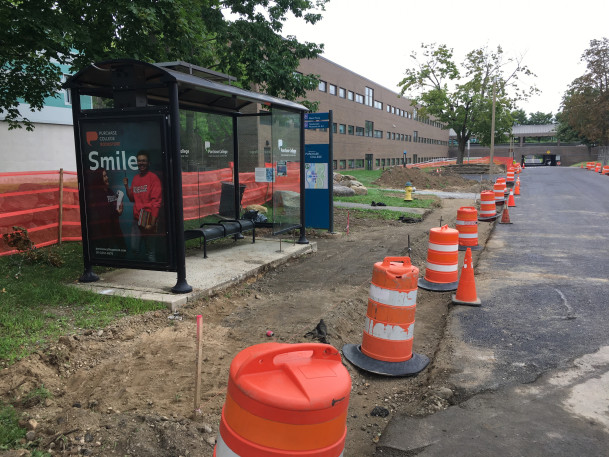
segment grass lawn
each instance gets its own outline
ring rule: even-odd
[[[340,174],[345,174],[350,175],[354,177],[366,187],[370,189],[370,187],[380,187],[371,183],[379,178],[384,170],[350,170]]]
[[[85,329],[95,329],[104,327],[115,319],[132,314],[137,314],[152,310],[166,308],[162,304],[131,298],[100,295],[78,289],[69,285],[77,281],[83,271],[82,246],[80,242],[69,242],[61,245],[35,250],[38,254],[36,259],[32,260],[21,254],[0,257],[0,367],[8,365],[40,349],[64,334]],[[97,266],[94,271],[101,273],[108,270]]]

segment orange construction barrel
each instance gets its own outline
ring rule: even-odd
[[[513,187],[515,182],[515,171],[513,167],[509,167],[507,170],[506,175],[506,186],[509,187]]]
[[[441,227],[430,228],[428,251],[425,276],[418,281],[418,286],[426,290],[439,291],[447,291],[456,290],[458,285],[458,231],[445,225]]]
[[[425,368],[429,362],[427,356],[412,353],[419,269],[412,265],[409,257],[386,257],[383,261],[374,264],[362,342],[361,346],[346,344],[343,348],[344,357],[358,367],[370,372],[392,376],[406,376],[416,374]]]
[[[458,240],[459,244],[457,249],[464,252],[468,247],[474,250],[478,250],[482,248],[478,243],[478,230],[477,211],[475,207],[460,207],[457,212],[456,228],[459,233]]]
[[[505,184],[499,183],[500,182],[496,182],[493,186],[494,191],[494,195],[495,205],[499,206],[504,204],[504,194]]]
[[[492,191],[483,191],[480,195],[481,199],[480,204],[480,213],[478,219],[480,221],[490,222],[496,220],[497,216],[495,201],[495,193]]]
[[[223,410],[214,457],[287,457],[291,456],[314,457],[340,457],[343,453],[347,429],[346,424],[351,382],[349,374],[337,349],[327,344],[314,343],[294,344],[264,343],[249,347],[237,354],[231,364],[226,398]]]

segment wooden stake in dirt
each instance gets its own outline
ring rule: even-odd
[[[201,383],[202,355],[202,338],[203,334],[202,323],[202,315],[197,315],[197,348],[196,363],[195,386],[195,391],[194,406],[195,414],[200,414]]]
[[[63,214],[63,198],[64,176],[63,167],[59,171],[59,198],[58,221],[58,244],[62,244],[62,236]]]

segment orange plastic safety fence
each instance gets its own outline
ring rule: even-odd
[[[17,253],[3,240],[2,234],[12,232],[14,226],[26,228],[30,238],[36,247],[48,246],[57,243],[59,238],[60,171],[43,171],[39,172],[22,172],[0,173],[0,256]],[[182,173],[183,203],[184,220],[196,219],[210,215],[218,214],[223,182],[233,182],[233,168],[226,168],[212,171]],[[261,205],[271,200],[273,191],[279,189],[300,192],[299,162],[288,163],[288,176],[277,176],[274,183],[255,182],[255,172],[239,173],[240,184],[245,186],[242,202],[243,207],[253,204]],[[63,196],[61,241],[74,241],[81,240],[80,214],[79,206],[77,172],[63,171]]]
[[[30,240],[38,247],[54,244],[58,242],[60,234],[59,227],[60,195],[60,171],[43,171],[39,172],[24,172],[0,173],[0,235],[12,232],[14,226],[23,227],[27,229]],[[61,241],[81,240],[77,176],[75,172],[63,171],[63,189]],[[0,239],[0,256],[17,252],[7,244],[5,239]]]

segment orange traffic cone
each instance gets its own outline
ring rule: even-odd
[[[519,196],[520,194],[520,180],[521,179],[517,178],[516,183],[514,190],[514,194],[515,196]]]
[[[473,270],[471,249],[467,248],[457,290],[455,295],[452,295],[452,303],[457,304],[476,306],[481,306],[481,301],[477,295]]]
[[[513,189],[510,189],[509,197],[508,199],[507,206],[509,207],[513,207],[517,206],[515,204],[514,193]]]
[[[505,206],[504,211],[503,209],[501,220],[498,222],[501,224],[512,224],[512,222],[510,220],[509,211],[508,206]]]

